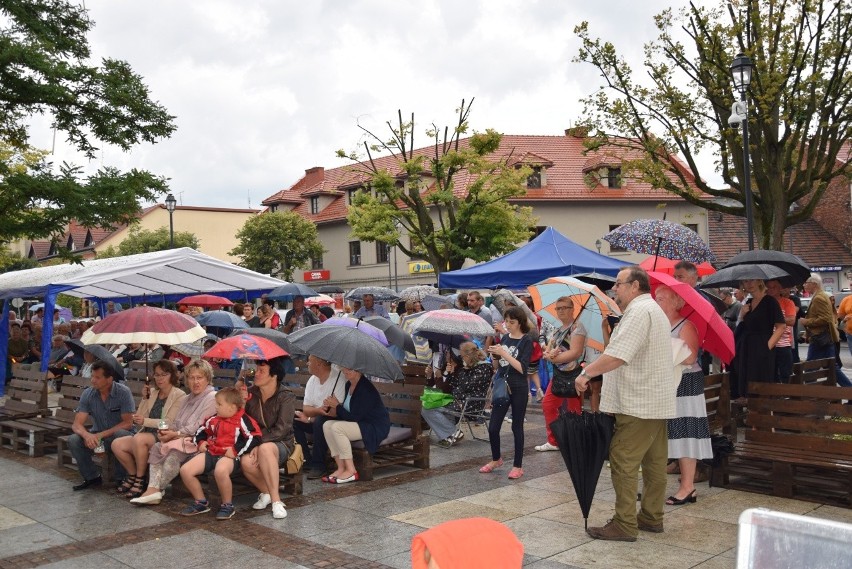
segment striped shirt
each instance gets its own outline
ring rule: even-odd
[[[791,299],[781,296],[778,301],[785,319],[791,317],[795,317],[797,312],[797,308]],[[792,326],[787,325],[784,333],[776,345],[776,347],[792,347],[792,338],[793,330]]]

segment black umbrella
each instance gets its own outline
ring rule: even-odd
[[[724,267],[717,272],[704,278],[700,286],[704,288],[733,287],[738,288],[742,280],[779,280],[783,286],[792,286],[789,280],[791,278],[787,272],[773,265],[761,264],[746,264]]]
[[[343,367],[359,371],[367,375],[394,380],[404,378],[401,368],[385,346],[378,340],[354,327],[324,324],[306,327],[287,336],[292,345],[302,351]]]
[[[550,426],[570,475],[583,515],[586,529],[588,525],[588,518],[596,487],[604,462],[608,455],[614,428],[614,417],[609,414],[584,412],[580,414],[561,411],[559,416]]]
[[[384,332],[389,343],[398,347],[407,352],[415,353],[416,349],[414,342],[411,336],[400,327],[384,317],[378,316],[372,316],[364,319],[364,321],[378,328]]]
[[[109,366],[113,372],[114,381],[123,381],[125,378],[125,371],[123,366],[118,361],[114,355],[102,345],[93,344],[84,346],[85,351],[90,353],[94,356],[96,360],[100,360]]]
[[[774,266],[784,270],[789,276],[786,283],[781,282],[783,286],[794,286],[802,284],[809,278],[811,273],[810,268],[802,259],[797,256],[787,252],[771,250],[753,250],[740,253],[731,258],[725,266],[725,268],[733,266],[744,265],[762,264]]]
[[[325,285],[317,288],[317,292],[325,294],[340,294],[346,292],[342,287],[334,285]]]
[[[614,285],[617,279],[613,277],[595,272],[590,273],[583,273],[571,275],[572,277],[587,283],[595,285],[602,291],[610,290]]]
[[[78,357],[82,357],[85,350],[85,345],[78,339],[70,339],[65,341],[66,346]]]

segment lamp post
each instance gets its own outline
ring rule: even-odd
[[[598,239],[595,241],[595,245],[597,249],[598,254],[602,253],[601,252],[602,243],[600,239]]]
[[[169,215],[170,230],[169,234],[170,240],[170,248],[174,248],[174,233],[173,218],[173,214],[176,208],[177,202],[174,196],[170,193],[167,197],[165,201],[165,205]]]
[[[743,172],[743,185],[745,197],[745,211],[747,223],[748,245],[749,250],[754,250],[751,182],[749,148],[748,109],[747,92],[752,77],[753,64],[750,58],[741,52],[734,60],[730,68],[735,89],[739,91],[741,104],[739,109],[735,103],[734,108],[743,112],[740,116],[743,130],[743,157],[744,161]]]

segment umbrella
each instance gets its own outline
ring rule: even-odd
[[[347,299],[361,300],[364,295],[372,295],[375,301],[387,301],[398,300],[400,297],[396,292],[386,287],[372,286],[365,286],[356,288],[350,291],[345,297]]]
[[[331,294],[341,294],[345,292],[344,288],[334,285],[324,285],[316,289],[318,293]]]
[[[246,334],[266,339],[274,343],[289,354],[294,355],[302,355],[298,349],[293,346],[286,334],[277,330],[269,328],[249,328],[247,329],[234,331],[230,336],[236,336],[242,334]]]
[[[499,289],[492,292],[493,304],[501,315],[506,311],[509,303],[519,307],[527,314],[531,330],[530,334],[538,339],[538,320],[535,315],[525,302],[519,298],[516,294],[506,289]]]
[[[608,454],[614,428],[614,419],[612,415],[584,411],[580,414],[560,411],[560,416],[550,424],[551,430],[558,443],[559,449],[570,475],[584,518],[586,529],[588,526],[588,518],[596,487],[604,462]]]
[[[602,291],[610,290],[614,285],[617,279],[614,277],[594,272],[590,273],[582,273],[571,275],[572,277],[587,283],[597,286]]]
[[[88,345],[84,347],[84,351],[88,352],[93,355],[95,359],[104,363],[112,370],[114,379],[118,381],[123,381],[125,378],[125,369],[111,352],[101,345]]]
[[[326,326],[339,326],[352,328],[356,328],[361,332],[372,337],[387,347],[390,343],[382,330],[371,324],[367,323],[360,318],[340,317],[333,317],[325,320],[321,325]]]
[[[672,259],[681,259],[696,263],[707,261],[712,262],[716,260],[714,255],[708,246],[697,233],[683,225],[665,220],[639,219],[620,226],[606,234],[603,238],[613,246],[651,255],[660,256]]]
[[[646,271],[653,271],[673,275],[675,266],[680,260],[674,260],[659,256],[649,256],[638,265]],[[703,277],[715,273],[716,269],[708,262],[704,262],[696,265],[699,277]]]
[[[308,306],[318,305],[319,306],[329,306],[335,304],[336,300],[333,298],[324,294],[319,294],[316,296],[305,299],[305,305]]]
[[[78,339],[69,339],[64,342],[71,352],[78,357],[82,357],[85,350],[85,345]]]
[[[770,250],[753,250],[740,253],[731,258],[725,266],[726,267],[749,264],[761,264],[772,265],[783,270],[791,276],[784,279],[786,283],[782,282],[782,286],[796,286],[803,283],[809,278],[811,273],[810,268],[802,259],[797,256],[787,252]]]
[[[202,325],[208,327],[221,328],[231,330],[249,328],[248,324],[238,316],[231,312],[220,310],[204,312],[196,317],[197,322]]]
[[[205,331],[192,317],[170,310],[146,306],[141,306],[112,314],[95,324],[80,337],[83,344],[129,344],[133,343],[173,345],[195,341],[205,336]]]
[[[172,350],[193,359],[199,358],[205,352],[203,344],[207,339],[206,337],[198,341],[190,343],[183,343],[170,346]]]
[[[221,340],[209,350],[203,354],[203,357],[231,360],[241,359],[266,360],[289,355],[287,352],[270,340],[249,334],[238,334]]]
[[[428,295],[439,295],[439,290],[435,287],[431,285],[415,285],[402,290],[399,295],[401,299],[407,302],[414,301],[422,301],[423,298]]]
[[[407,352],[415,353],[416,347],[410,334],[406,332],[400,327],[384,317],[376,316],[372,316],[364,319],[365,322],[374,326],[384,333],[389,343],[402,349]]]
[[[667,286],[686,303],[679,313],[694,324],[698,332],[701,348],[716,356],[725,363],[730,363],[734,355],[734,338],[731,330],[718,314],[711,303],[687,283],[681,282],[666,274],[652,271],[648,273],[652,289],[652,294],[656,295],[657,288],[661,285]]]
[[[432,350],[430,349],[428,340],[419,336],[411,336],[415,346],[415,350],[408,352],[409,356],[407,360],[422,364],[427,364],[431,363],[432,355]],[[400,328],[406,333],[411,334],[412,327],[418,318],[426,312],[419,312],[417,313],[403,315],[400,320]]]
[[[565,296],[571,297],[574,307],[574,318],[584,326],[587,332],[586,339],[587,346],[602,352],[604,348],[601,326],[602,319],[611,314],[622,314],[615,302],[595,286],[572,277],[553,277],[528,287],[538,314],[555,326],[561,327],[563,322],[558,318],[555,308],[555,304],[558,298]]]
[[[436,294],[428,294],[420,299],[421,305],[425,311],[430,311],[442,309],[446,307],[454,308],[454,301],[448,296]]]
[[[204,307],[215,307],[232,306],[233,302],[226,298],[208,294],[201,294],[183,298],[176,303],[180,305]]]
[[[494,330],[488,322],[476,314],[456,309],[440,309],[424,312],[413,324],[411,330],[412,334],[441,343],[457,347],[462,343],[474,337],[494,336]]]
[[[404,378],[402,370],[387,348],[374,338],[353,327],[330,325],[317,325],[307,327],[290,334],[289,338],[292,344],[303,351],[342,367],[359,371],[366,375],[395,380]]]
[[[791,278],[787,272],[773,265],[761,264],[749,264],[747,265],[736,265],[728,267],[723,267],[719,271],[703,280],[700,286],[703,288],[718,287],[733,287],[738,288],[741,281],[754,279],[761,280],[769,280],[778,279],[785,285]]]
[[[309,287],[300,283],[289,283],[273,289],[266,297],[272,300],[292,302],[296,296],[300,296],[304,298],[313,297],[319,295],[320,293]]]

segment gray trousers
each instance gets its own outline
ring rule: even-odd
[[[444,406],[430,409],[421,409],[422,416],[435,434],[439,440],[443,440],[454,434],[457,430],[458,416],[453,414],[449,407]]]

